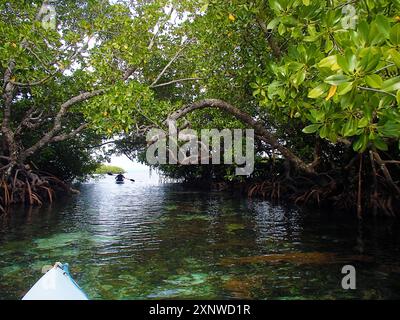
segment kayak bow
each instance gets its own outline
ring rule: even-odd
[[[67,263],[63,264],[57,262],[49,271],[40,278],[22,299],[23,300],[89,300],[84,292],[72,278],[69,272],[69,267]]]

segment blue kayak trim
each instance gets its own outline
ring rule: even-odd
[[[83,290],[72,277],[69,270],[69,264],[67,263],[62,264],[57,266],[64,271],[65,275],[67,275],[69,279],[82,293],[89,301],[89,298],[85,292]]]
[[[68,263],[64,263],[56,262],[47,272],[43,269],[45,274],[40,278],[22,298],[22,300],[89,300],[87,295],[71,276]]]

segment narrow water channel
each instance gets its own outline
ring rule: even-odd
[[[355,219],[340,217],[340,213],[327,216],[322,212],[309,212],[260,200],[249,200],[229,193],[196,191],[188,190],[179,185],[139,182],[116,185],[111,176],[81,185],[81,194],[48,207],[16,210],[0,217],[0,299],[18,299],[41,277],[41,267],[58,261],[69,262],[73,276],[91,299],[229,299],[234,298],[257,299],[379,299],[400,298],[400,225],[394,220],[365,221],[361,226]],[[357,290],[343,290],[341,268],[346,264],[352,264],[357,270]]]

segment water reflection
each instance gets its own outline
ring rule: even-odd
[[[300,210],[284,208],[279,206],[273,206],[268,202],[257,202],[252,205],[255,212],[255,220],[257,233],[257,242],[261,244],[270,241],[288,241],[295,242],[299,240],[301,228],[300,224],[301,222],[301,217],[299,211]]]
[[[70,263],[75,277],[92,299],[204,298],[309,299],[331,298],[392,298],[400,296],[399,242],[398,224],[391,221],[360,225],[353,219],[306,214],[296,208],[274,205],[267,201],[251,200],[227,193],[188,190],[176,185],[139,182],[116,185],[111,176],[82,185],[80,195],[46,207],[16,210],[12,214],[0,216],[0,298],[18,299],[41,275],[40,270],[43,265],[61,261]],[[340,288],[341,268],[344,261],[355,264],[357,269],[358,291],[345,291]]]

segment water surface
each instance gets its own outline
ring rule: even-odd
[[[354,219],[339,217],[339,213],[328,216],[260,200],[250,200],[228,193],[196,191],[186,189],[179,185],[138,182],[127,182],[123,185],[115,185],[111,176],[98,181],[92,181],[81,186],[81,194],[48,207],[16,210],[0,217],[0,299],[18,299],[41,277],[41,267],[58,261],[70,263],[72,275],[91,299],[350,299],[387,299],[400,298],[400,285],[399,224],[392,220],[369,221],[361,225]],[[341,286],[343,264],[353,264],[357,271],[357,290],[343,290]]]

